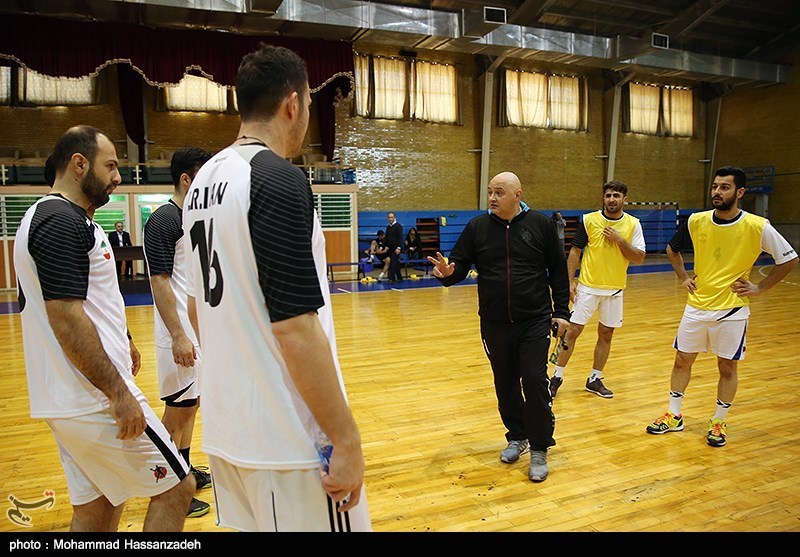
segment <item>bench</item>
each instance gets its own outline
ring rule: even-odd
[[[371,269],[373,264],[366,261],[358,261],[356,262],[328,262],[327,265],[329,278],[331,283],[335,282],[334,273],[334,267],[357,267],[357,278],[366,277],[366,266],[369,265]]]
[[[409,279],[409,266],[414,267],[414,266],[423,265],[425,269],[425,276],[430,276],[429,269],[432,269],[433,265],[426,259],[401,259],[400,263],[404,271],[404,277]]]

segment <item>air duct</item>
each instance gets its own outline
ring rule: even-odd
[[[116,21],[119,17],[118,5],[125,4],[127,16],[144,25],[183,28],[199,27],[249,35],[278,35],[391,45],[403,48],[436,50],[551,62],[676,77],[701,81],[784,83],[790,82],[790,66],[669,49],[669,36],[656,33],[640,39],[629,37],[606,37],[507,24],[504,8],[485,7],[456,13],[360,0],[82,0],[80,17]],[[61,17],[78,17],[73,13],[63,13],[66,3],[49,0],[25,0],[33,13]],[[0,13],[11,11],[4,7]]]
[[[496,29],[502,25],[506,24],[506,9],[485,6],[481,9],[464,9],[461,11],[462,15],[462,20],[461,33],[463,37],[472,38],[479,38]]]

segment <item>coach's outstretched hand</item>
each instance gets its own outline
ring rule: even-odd
[[[433,274],[436,278],[446,278],[453,274],[455,270],[455,263],[451,262],[449,264],[440,252],[436,252],[436,258],[428,255],[427,260],[434,265]]]

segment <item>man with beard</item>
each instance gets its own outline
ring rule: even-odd
[[[570,323],[564,338],[564,348],[560,353],[549,385],[551,396],[555,397],[563,381],[564,370],[573,352],[575,342],[595,312],[599,312],[598,335],[594,351],[593,368],[585,383],[585,390],[604,398],[612,398],[614,393],[603,384],[603,371],[609,357],[612,338],[615,328],[621,327],[623,314],[623,291],[627,283],[627,271],[630,261],[640,265],[644,260],[646,247],[642,227],[638,219],[623,211],[628,189],[626,184],[613,179],[602,186],[603,209],[582,216],[573,239],[567,262],[570,281],[570,297],[573,305]],[[576,279],[575,274],[580,266],[580,276]]]
[[[303,172],[286,160],[298,155],[306,134],[311,100],[305,61],[286,48],[263,45],[242,58],[235,81],[241,125],[233,144],[213,156],[197,173],[186,196],[183,215],[186,238],[188,311],[204,356],[200,393],[203,406],[203,451],[209,455],[219,525],[242,531],[367,531],[372,529],[363,487],[364,465],[360,434],[349,407],[337,355],[327,276],[324,235],[314,208],[313,193]]]
[[[715,415],[707,423],[707,444],[713,447],[725,446],[727,435],[725,420],[738,388],[738,361],[744,359],[749,312],[749,298],[762,294],[783,279],[798,264],[798,255],[788,242],[777,232],[767,219],[740,210],[737,203],[745,193],[746,176],[741,168],[727,166],[717,169],[711,188],[713,210],[695,213],[678,229],[667,247],[667,253],[674,270],[689,295],[674,343],[676,354],[671,376],[669,410],[645,428],[648,433],[657,434],[684,430],[684,423],[681,411],[684,394],[690,380],[692,366],[699,352],[711,351],[716,354],[719,374]],[[765,251],[773,257],[775,264],[767,276],[756,284],[749,281],[750,272],[758,257]],[[681,252],[694,248],[694,273],[690,276],[686,270]]]
[[[71,531],[116,531],[126,500],[132,497],[151,497],[144,523],[144,531],[181,531],[196,482],[168,433],[133,380],[139,369],[139,356],[127,328],[124,302],[117,283],[114,257],[103,229],[91,219],[96,209],[109,202],[109,196],[121,181],[114,144],[103,132],[87,125],[70,128],[58,141],[51,157],[56,178],[51,193],[38,200],[25,214],[17,232],[14,250],[31,416],[45,419],[56,439],[73,509]]]

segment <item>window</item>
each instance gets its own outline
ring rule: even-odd
[[[52,77],[43,75],[28,69],[20,68],[18,90],[19,100],[21,104],[58,106],[67,105],[86,105],[95,103],[95,78],[89,76],[81,78]]]
[[[406,61],[392,58],[374,58],[374,117],[379,118],[402,119],[404,115],[404,108],[407,96],[406,77]]]
[[[561,76],[513,70],[506,70],[504,74],[503,91],[501,99],[501,125],[572,130],[586,130],[588,117],[586,105],[586,83],[584,78],[576,76]]]
[[[355,91],[355,107],[356,115],[365,117],[369,115],[369,106],[370,102],[369,93],[370,74],[369,70],[370,64],[370,57],[365,55],[355,54],[355,78],[356,82]]]
[[[628,120],[625,127],[626,131],[651,135],[659,135],[689,137],[693,135],[694,112],[693,105],[693,94],[691,89],[685,87],[669,86],[645,83],[630,82],[627,91],[628,111]]]
[[[453,123],[457,121],[458,106],[456,101],[457,97],[457,77],[455,67],[451,65],[420,61],[413,61],[412,66],[413,91],[411,115],[418,119],[431,122]]]
[[[166,109],[176,111],[223,112],[227,110],[228,93],[226,88],[206,78],[186,74],[179,84],[175,86],[166,86],[165,91]]]
[[[648,84],[630,83],[629,89],[630,95],[630,132],[649,134],[655,135],[658,131],[659,113],[660,87]]]
[[[531,127],[547,127],[547,75],[526,72],[506,71],[506,102],[508,122],[512,125]]]
[[[7,104],[10,102],[11,94],[11,67],[0,67],[0,104]]]
[[[675,136],[686,136],[691,137],[693,134],[693,95],[690,89],[682,87],[665,86],[663,90],[664,116],[665,134]]]
[[[357,116],[392,119],[416,119],[430,122],[445,123],[459,123],[458,89],[457,72],[453,65],[421,60],[375,56],[355,53],[355,112]]]

